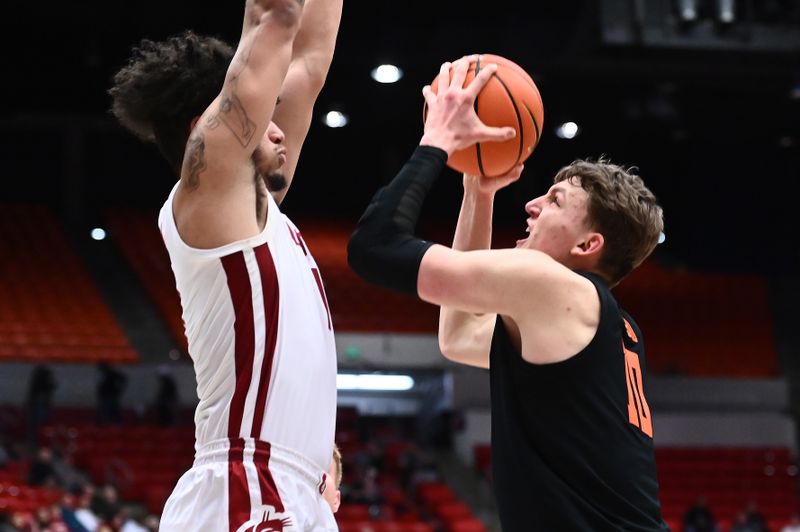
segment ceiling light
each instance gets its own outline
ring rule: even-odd
[[[391,64],[383,64],[372,70],[371,75],[374,80],[380,83],[388,84],[397,82],[403,77],[403,71],[398,67]]]
[[[341,112],[337,111],[330,111],[324,115],[323,120],[326,126],[333,128],[340,128],[346,126],[349,122],[348,116]]]
[[[337,389],[342,390],[385,391],[403,391],[411,389],[414,385],[414,379],[407,375],[367,374],[337,374]]]

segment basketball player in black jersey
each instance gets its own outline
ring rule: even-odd
[[[429,110],[420,145],[394,180],[375,195],[348,244],[349,265],[366,280],[387,288],[404,291],[441,306],[439,343],[446,358],[491,370],[493,481],[503,532],[654,531],[668,529],[661,516],[653,444],[653,424],[646,398],[645,362],[642,335],[633,319],[620,308],[609,290],[653,252],[663,228],[662,211],[640,178],[623,168],[606,162],[577,161],[559,171],[548,193],[525,204],[528,236],[513,249],[490,250],[493,193],[520,177],[521,166],[502,178],[464,177],[464,198],[452,248],[420,240],[412,236],[424,197],[441,172],[450,153],[478,142],[510,138],[514,129],[486,127],[472,109],[476,96],[495,69],[486,67],[467,88],[462,88],[470,58],[455,61],[451,80],[449,62],[441,66],[438,95],[426,86],[423,91]]]

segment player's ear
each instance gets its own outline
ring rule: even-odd
[[[586,234],[582,240],[575,245],[572,251],[573,254],[583,256],[588,256],[597,254],[601,252],[604,246],[604,238],[602,234],[597,232],[591,232]]]

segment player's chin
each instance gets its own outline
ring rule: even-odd
[[[271,192],[279,192],[287,188],[288,184],[285,175],[281,172],[271,172],[273,173],[266,174],[264,178],[267,188]]]

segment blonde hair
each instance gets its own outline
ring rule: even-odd
[[[654,195],[635,172],[635,168],[616,165],[602,157],[596,161],[588,160],[577,160],[559,170],[554,179],[554,183],[568,181],[581,186],[589,194],[588,223],[605,237],[605,248],[598,267],[613,287],[654,251],[664,227],[662,210]]]
[[[336,444],[334,444],[333,453],[333,459],[335,466],[335,477],[334,479],[336,488],[339,489],[342,481],[343,472],[342,467],[342,456],[340,450]]]

